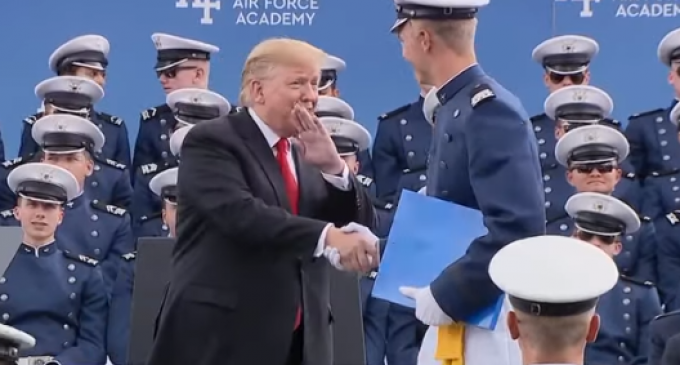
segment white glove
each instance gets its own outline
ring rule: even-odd
[[[352,222],[347,225],[341,228],[341,231],[348,233],[358,233],[365,237],[368,241],[375,242],[376,249],[379,249],[379,239],[371,232],[369,228],[354,222]],[[343,271],[347,271],[340,262],[340,256],[338,251],[336,248],[332,248],[326,247],[324,250],[324,255],[331,264],[333,266],[337,269]],[[372,265],[372,257],[369,256],[369,261]]]
[[[427,325],[436,326],[448,325],[454,322],[440,307],[433,296],[429,286],[421,288],[407,287],[400,287],[399,289],[402,295],[415,300],[416,304],[416,318]]]

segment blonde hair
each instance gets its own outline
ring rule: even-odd
[[[595,315],[595,310],[593,309],[588,312],[572,316],[556,317],[538,317],[520,312],[516,312],[519,323],[520,331],[522,339],[529,345],[547,353],[556,353],[564,350],[568,348],[578,347],[585,344],[590,325],[591,318]]]
[[[468,52],[473,48],[476,33],[477,21],[476,17],[471,19],[459,20],[446,20],[442,21],[426,20],[420,21],[433,32],[436,36],[440,38],[445,45],[450,49],[459,54],[464,54]]]
[[[324,51],[306,42],[299,40],[287,38],[273,38],[261,42],[252,49],[246,60],[242,71],[241,86],[239,97],[239,101],[243,106],[247,106],[248,102],[248,89],[251,83],[255,80],[267,78],[273,69],[278,66],[305,65],[313,65],[320,69],[327,55]]]

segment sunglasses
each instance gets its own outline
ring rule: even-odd
[[[551,82],[555,84],[558,84],[562,82],[568,77],[574,85],[579,85],[583,83],[585,79],[585,73],[581,72],[582,73],[568,74],[558,74],[553,72],[549,72],[548,75]]]
[[[584,241],[590,241],[596,238],[603,243],[608,245],[617,242],[618,238],[618,236],[609,236],[599,235],[587,232],[581,231],[577,231],[576,234],[577,238]]]
[[[601,174],[609,173],[615,170],[615,166],[608,164],[595,164],[591,165],[578,165],[573,167],[569,170],[585,174],[589,174],[596,170]]]
[[[187,70],[193,70],[197,68],[198,67],[192,66],[176,66],[178,67],[174,67],[167,69],[159,71],[156,71],[157,76],[159,79],[162,75],[166,77],[171,79],[175,78],[180,71]]]

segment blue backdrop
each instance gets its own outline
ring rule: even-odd
[[[4,1],[0,7],[2,63],[0,70],[0,127],[6,143],[6,156],[16,156],[22,119],[34,112],[39,104],[33,93],[34,85],[51,75],[47,65],[48,56],[60,44],[73,37],[84,34],[101,34],[109,39],[112,46],[107,93],[99,109],[122,117],[127,121],[133,140],[136,136],[139,111],[163,103],[164,96],[152,68],[155,61],[155,50],[149,36],[156,31],[200,39],[218,45],[222,50],[214,59],[210,88],[236,101],[242,64],[251,46],[266,37],[286,36],[304,39],[347,61],[348,69],[341,76],[340,85],[343,98],[353,105],[360,121],[373,131],[378,115],[416,99],[418,92],[410,67],[402,58],[400,44],[388,31],[394,19],[393,3],[389,0],[137,0],[100,1],[88,0],[33,0],[24,2]],[[664,34],[680,24],[676,16],[678,4],[671,0],[568,0],[555,2],[547,0],[496,0],[481,11],[478,35],[478,55],[484,68],[522,98],[528,111],[533,114],[541,111],[546,92],[543,86],[540,67],[531,61],[530,54],[535,45],[553,35],[572,33],[594,36],[603,47],[593,67],[594,83],[610,92],[616,101],[616,117],[624,118],[631,113],[667,105],[672,97],[666,81],[666,68],[656,60],[656,45]],[[210,2],[213,8],[207,11],[202,7]]]

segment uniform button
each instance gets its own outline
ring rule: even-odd
[[[92,187],[96,187],[98,186],[98,182],[97,181],[93,181],[91,184]]]
[[[98,126],[98,128],[102,129],[103,127],[103,125],[101,124],[96,125]]]
[[[551,193],[552,190],[551,187],[546,187],[544,190],[546,194]]]
[[[161,154],[162,158],[167,158],[168,154],[166,151],[163,151]]]
[[[64,324],[63,327],[64,330],[69,330],[70,328],[71,327],[67,324]]]
[[[72,300],[76,299],[76,293],[71,293],[69,296],[70,299]]]
[[[408,157],[412,157],[416,154],[412,151],[409,151],[407,154]]]
[[[543,176],[543,180],[545,181],[549,181],[551,178],[551,176],[546,174],[546,175]]]
[[[99,203],[98,199],[94,199],[93,202],[94,204],[98,204]]]
[[[677,179],[675,177],[671,177],[670,180],[670,182],[675,182]]]
[[[90,217],[92,221],[96,221],[98,220],[98,216],[95,214],[94,214]]]
[[[622,301],[623,305],[629,305],[630,303],[630,299],[628,298],[626,298]]]
[[[631,241],[633,240],[633,236],[631,235],[627,235],[626,238],[627,241]]]
[[[545,152],[541,152],[543,153],[540,153],[540,158],[543,159],[547,158],[547,154]]]
[[[560,226],[560,230],[562,231],[566,231],[568,228],[569,227],[565,224],[561,224]]]
[[[629,313],[625,313],[623,316],[624,320],[626,320],[626,321],[630,320],[630,315]]]
[[[618,344],[620,345],[619,346],[622,348],[626,348],[626,344],[622,342]]]
[[[667,145],[669,143],[665,140],[661,140],[663,141],[660,141],[660,144],[662,147]]]
[[[100,171],[101,167],[99,165],[95,165],[94,168],[95,171]]]
[[[4,277],[0,277],[0,284],[4,284],[6,282],[6,278]]]
[[[61,345],[65,348],[68,348],[70,346],[69,342],[65,342]]]
[[[160,122],[161,125],[165,125],[167,123],[166,119],[161,119]]]
[[[661,129],[657,132],[662,135],[666,133],[666,130],[662,128],[663,129]]]
[[[419,180],[422,181],[426,181],[427,178],[426,175],[421,174],[419,177]]]
[[[71,312],[66,315],[70,318],[73,318],[74,316],[75,315]]]
[[[102,252],[101,251],[99,248],[95,248],[94,251],[95,254],[98,255]]]
[[[551,202],[550,201],[546,201],[544,205],[545,205],[546,208],[549,208],[551,206]]]
[[[160,137],[161,140],[165,140],[167,139],[167,135],[165,134],[161,134]]]
[[[665,155],[661,158],[665,161],[666,161],[670,160],[670,156],[669,155]]]
[[[673,200],[677,203],[680,203],[680,197],[677,197]]]
[[[623,290],[624,293],[629,293],[631,292],[631,288],[628,286],[626,286]]]
[[[539,145],[541,145],[545,144],[545,140],[543,139],[539,139],[538,142]]]
[[[632,330],[630,327],[626,327],[625,330],[626,333],[629,334],[633,331]]]
[[[4,313],[2,316],[3,320],[6,321],[8,320],[10,316],[9,315],[8,313]]]
[[[672,189],[674,191],[678,191],[679,189],[679,187],[677,186],[673,186]]]
[[[6,301],[8,300],[8,296],[7,294],[4,294],[0,295],[0,300],[2,301]]]
[[[406,141],[410,141],[412,140],[412,136],[410,135],[406,135],[405,138]]]
[[[625,360],[626,359],[622,356],[619,356],[618,359],[619,362],[624,362]]]
[[[441,169],[446,169],[447,167],[445,162],[444,161],[440,161],[439,164]]]
[[[98,235],[99,235],[97,231],[92,231],[91,234],[92,237],[98,237]]]
[[[74,271],[75,267],[75,265],[73,264],[69,264],[67,267],[69,271]]]
[[[657,123],[661,123],[663,121],[663,117],[657,117],[656,120]]]
[[[76,278],[74,277],[69,277],[68,281],[70,284],[74,284],[76,282]]]
[[[401,125],[405,125],[407,124],[407,120],[403,119],[401,119],[400,122]]]
[[[536,126],[535,128],[534,126],[534,131],[536,132],[540,132],[542,128],[540,126]]]
[[[456,118],[460,115],[460,110],[456,109],[453,114],[453,117]]]
[[[165,224],[163,224],[161,228],[163,231],[167,231],[168,230],[168,226]]]

